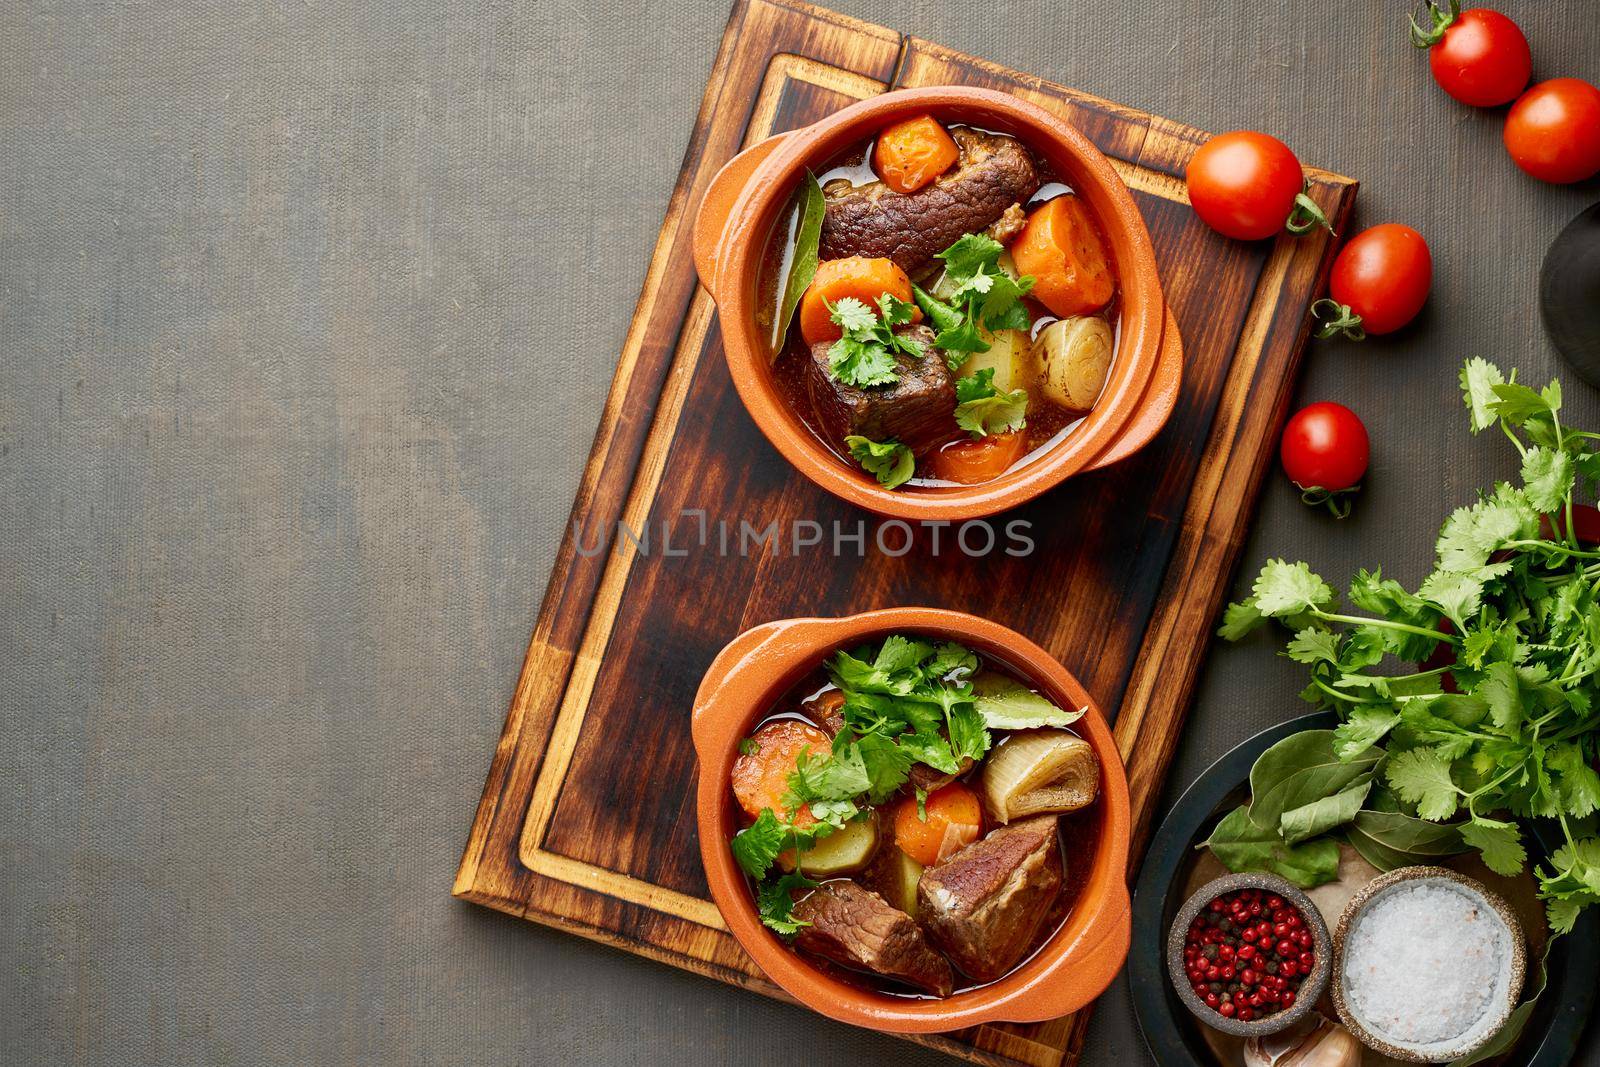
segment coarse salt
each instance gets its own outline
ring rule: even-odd
[[[1374,1035],[1391,1044],[1424,1053],[1438,1049],[1470,1047],[1487,1039],[1491,1028],[1498,1025],[1509,996],[1514,956],[1509,928],[1491,905],[1472,889],[1445,879],[1400,882],[1374,896],[1357,916],[1346,935],[1340,979],[1347,1006]]]

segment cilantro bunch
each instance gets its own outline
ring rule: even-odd
[[[840,712],[844,723],[826,754],[802,753],[791,776],[783,805],[790,812],[806,807],[817,822],[801,827],[768,808],[732,839],[731,848],[743,871],[757,883],[757,905],[764,923],[777,932],[791,936],[801,924],[792,917],[792,892],[813,884],[799,871],[776,875],[773,869],[781,852],[802,852],[851,820],[870,817],[870,807],[884,803],[907,786],[913,764],[922,763],[944,774],[957,774],[985,756],[992,743],[991,730],[1068,725],[1082,716],[1082,710],[1064,710],[1012,679],[996,675],[974,677],[980,666],[977,654],[959,644],[893,634],[878,645],[835,654],[826,666],[831,679],[845,697]]]
[[[876,312],[855,297],[845,297],[830,306],[830,318],[844,332],[829,350],[829,372],[837,380],[845,384],[863,388],[895,383],[899,376],[899,354],[920,358],[925,349],[921,341],[895,333],[897,328],[911,323],[916,307],[886,292],[879,297]]]
[[[1599,435],[1562,425],[1559,382],[1534,391],[1480,358],[1464,365],[1460,380],[1474,433],[1497,427],[1521,455],[1521,484],[1500,483],[1446,519],[1438,539],[1436,567],[1413,593],[1377,570],[1359,572],[1347,591],[1352,610],[1305,564],[1270,559],[1262,568],[1248,600],[1228,607],[1220,634],[1235,641],[1271,618],[1295,631],[1284,653],[1310,670],[1303,698],[1340,713],[1338,729],[1297,734],[1265,753],[1251,773],[1252,801],[1223,820],[1208,845],[1232,869],[1272,869],[1308,887],[1337,877],[1337,842],[1344,839],[1382,870],[1473,849],[1499,874],[1517,875],[1528,863],[1519,820],[1549,819],[1563,842],[1537,874],[1553,931],[1568,932],[1585,906],[1600,902],[1600,775],[1595,771],[1600,735],[1600,552],[1575,537],[1575,495],[1593,496],[1600,471]]]
[[[945,352],[953,370],[962,364],[969,353],[988,351],[990,345],[982,337],[982,328],[991,331],[1006,329],[1028,330],[1032,322],[1022,299],[1035,283],[1031,276],[1014,277],[998,265],[1005,246],[985,234],[966,234],[936,257],[944,262],[949,289],[948,302],[940,300],[914,285],[914,300],[938,331],[934,345]]]

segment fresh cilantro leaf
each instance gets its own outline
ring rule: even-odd
[[[859,435],[850,435],[845,438],[845,445],[858,463],[886,489],[894,489],[908,481],[914,475],[916,463],[915,456],[908,447],[897,441],[876,442]]]
[[[979,760],[988,752],[991,742],[984,716],[970,705],[963,705],[951,709],[947,716],[947,729],[953,754],[959,761],[965,759]]]
[[[1582,749],[1576,742],[1561,742],[1551,747],[1546,756],[1546,766],[1557,774],[1556,785],[1564,812],[1579,818],[1587,817],[1600,809],[1600,775],[1585,757]]]
[[[1321,662],[1337,664],[1339,660],[1337,635],[1330,631],[1313,627],[1309,627],[1299,631],[1285,649],[1285,653],[1290,659],[1303,664],[1313,664]]]
[[[1257,611],[1266,616],[1277,617],[1294,615],[1325,606],[1334,600],[1334,591],[1321,578],[1311,572],[1305,562],[1290,563],[1281,559],[1271,559],[1264,565],[1253,587],[1253,597]]]
[[[1402,799],[1417,805],[1419,815],[1425,819],[1440,821],[1452,815],[1457,810],[1459,791],[1452,780],[1450,761],[1433,748],[1417,748],[1391,756],[1386,769],[1388,781]]]
[[[1349,760],[1361,755],[1380,743],[1383,739],[1400,721],[1399,715],[1387,709],[1370,706],[1360,706],[1351,710],[1346,721],[1334,730],[1334,750],[1340,760]]]
[[[846,333],[864,333],[876,328],[878,317],[868,305],[854,297],[845,297],[830,307],[830,318]]]
[[[1032,288],[1034,280],[1031,276],[1013,277],[998,264],[1005,247],[984,234],[967,234],[937,256],[945,262],[946,280],[940,291],[948,294],[948,304],[925,294],[918,296],[918,303],[938,329],[935,346],[949,353],[987,352],[991,344],[983,337],[983,330],[1027,329],[1032,323],[1021,300]],[[958,366],[960,361],[952,358],[952,363]]]
[[[995,372],[993,368],[984,368],[972,375],[958,379],[956,383],[957,405],[953,413],[958,426],[978,437],[1020,430],[1025,425],[1029,398],[1026,390],[1018,389],[1003,393],[997,391],[991,383]]]
[[[899,359],[901,355],[920,357],[923,353],[922,342],[895,332],[897,328],[911,322],[915,306],[886,293],[879,298],[877,313],[855,297],[845,297],[830,306],[830,317],[841,328],[842,336],[829,348],[829,373],[839,382],[861,388],[891,384],[898,380],[900,372]]]
[[[1554,411],[1549,398],[1524,385],[1512,382],[1490,386],[1495,398],[1489,408],[1501,419],[1513,426],[1521,426],[1536,417],[1548,417]],[[1556,398],[1559,404],[1559,393]]]
[[[907,780],[913,760],[910,753],[904,750],[885,734],[876,732],[861,736],[857,743],[868,780],[867,792],[871,804],[881,804],[901,788]]]
[[[1470,411],[1470,429],[1475,434],[1496,424],[1498,416],[1492,409],[1498,398],[1493,391],[1495,386],[1504,384],[1505,378],[1500,369],[1482,358],[1474,357],[1465,362],[1460,373],[1460,382],[1465,401]]]
[[[752,737],[743,738],[739,743],[738,748],[739,753],[743,755],[751,755],[758,754],[761,750],[760,743]]]
[[[1556,451],[1539,446],[1527,449],[1522,462],[1522,476],[1528,501],[1535,510],[1547,513],[1557,511],[1573,488],[1574,471],[1572,457],[1567,451]]]
[[[926,823],[927,819],[926,803],[928,792],[926,788],[918,786],[915,791],[917,814],[918,820]]]
[[[1253,597],[1244,601],[1229,604],[1224,613],[1224,620],[1218,631],[1218,635],[1228,641],[1238,641],[1259,627],[1266,618],[1257,607]]]
[[[1518,677],[1514,666],[1510,661],[1501,660],[1488,665],[1483,679],[1472,692],[1486,701],[1492,719],[1498,727],[1508,728],[1518,721],[1523,711],[1523,707]]]
[[[757,891],[757,910],[762,922],[782,936],[791,937],[810,923],[794,918],[795,899],[793,895],[796,891],[815,887],[818,883],[798,873],[787,873],[776,879],[763,883]]]
[[[932,660],[928,665],[927,670],[931,678],[957,680],[976,671],[978,667],[978,659],[975,653],[961,645],[954,642],[947,642],[938,647]]]
[[[736,860],[747,875],[757,881],[762,880],[785,847],[786,830],[770,808],[763,810],[752,825],[739,831],[731,841],[731,848]]]
[[[1495,872],[1507,876],[1514,876],[1521,873],[1526,863],[1526,852],[1515,824],[1481,817],[1460,825],[1460,833],[1466,843],[1479,850],[1486,865]]]

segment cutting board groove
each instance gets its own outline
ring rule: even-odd
[[[747,626],[774,618],[919,603],[960,608],[1015,626],[1053,651],[1110,710],[1132,786],[1138,856],[1293,385],[1311,302],[1324,282],[1333,246],[1326,234],[1248,245],[1222,240],[1199,223],[1187,206],[1181,171],[1203,133],[910,37],[796,2],[739,0],[730,17],[627,337],[454,886],[457,896],[780,998],[728,934],[706,891],[693,824],[694,763],[686,721],[699,676],[722,644]],[[719,555],[719,519],[728,523],[736,547],[739,523],[811,521],[875,535],[878,521],[823,494],[785,465],[749,420],[727,378],[712,301],[697,287],[688,249],[694,209],[716,169],[741,148],[896,86],[983,84],[1035,101],[1075,124],[1112,158],[1149,224],[1167,294],[1185,341],[1185,388],[1170,424],[1149,448],[1108,471],[1081,477],[1000,520],[1028,522],[1033,553],[969,558],[946,543],[936,554],[925,530],[907,555],[832,555],[790,546]],[[1045,1067],[1075,1061],[1088,1013],[1035,1025],[996,1025],[913,1039],[977,1062]],[[1310,193],[1339,225],[1356,194],[1351,179],[1312,170]]]

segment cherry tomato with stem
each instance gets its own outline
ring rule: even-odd
[[[1504,145],[1517,166],[1530,176],[1549,183],[1566,184],[1580,181],[1600,172],[1600,89],[1578,78],[1556,78],[1535,85],[1518,99],[1507,114],[1503,132]]]
[[[1214,136],[1198,149],[1185,169],[1188,192],[1193,209],[1208,226],[1227,237],[1243,240],[1267,239],[1285,228],[1298,236],[1320,225],[1332,229],[1323,211],[1306,192],[1308,184],[1298,159],[1283,142],[1267,134],[1253,131],[1235,131]]]
[[[1369,334],[1380,335],[1394,332],[1414,319],[1426,302],[1431,285],[1432,261],[1427,243],[1417,231],[1403,224],[1386,223],[1366,229],[1348,241],[1335,260],[1330,277],[1330,296],[1313,303],[1312,314],[1321,324],[1315,335],[1324,339],[1340,334],[1353,341],[1361,341]]]
[[[1370,444],[1366,428],[1358,416],[1344,405],[1325,401],[1311,404],[1294,415],[1286,425],[1280,445],[1280,459],[1287,475],[1301,491],[1303,502],[1310,506],[1326,505],[1334,516],[1342,519],[1350,513],[1350,497],[1358,490],[1368,468]]]
[[[1453,98],[1470,106],[1491,107],[1511,102],[1527,85],[1532,71],[1531,54],[1527,39],[1512,18],[1486,8],[1461,9],[1459,0],[1452,0],[1447,4],[1434,0],[1428,0],[1423,7],[1431,26],[1424,30],[1413,15],[1410,20],[1411,43],[1429,52],[1429,64],[1435,81]]]

